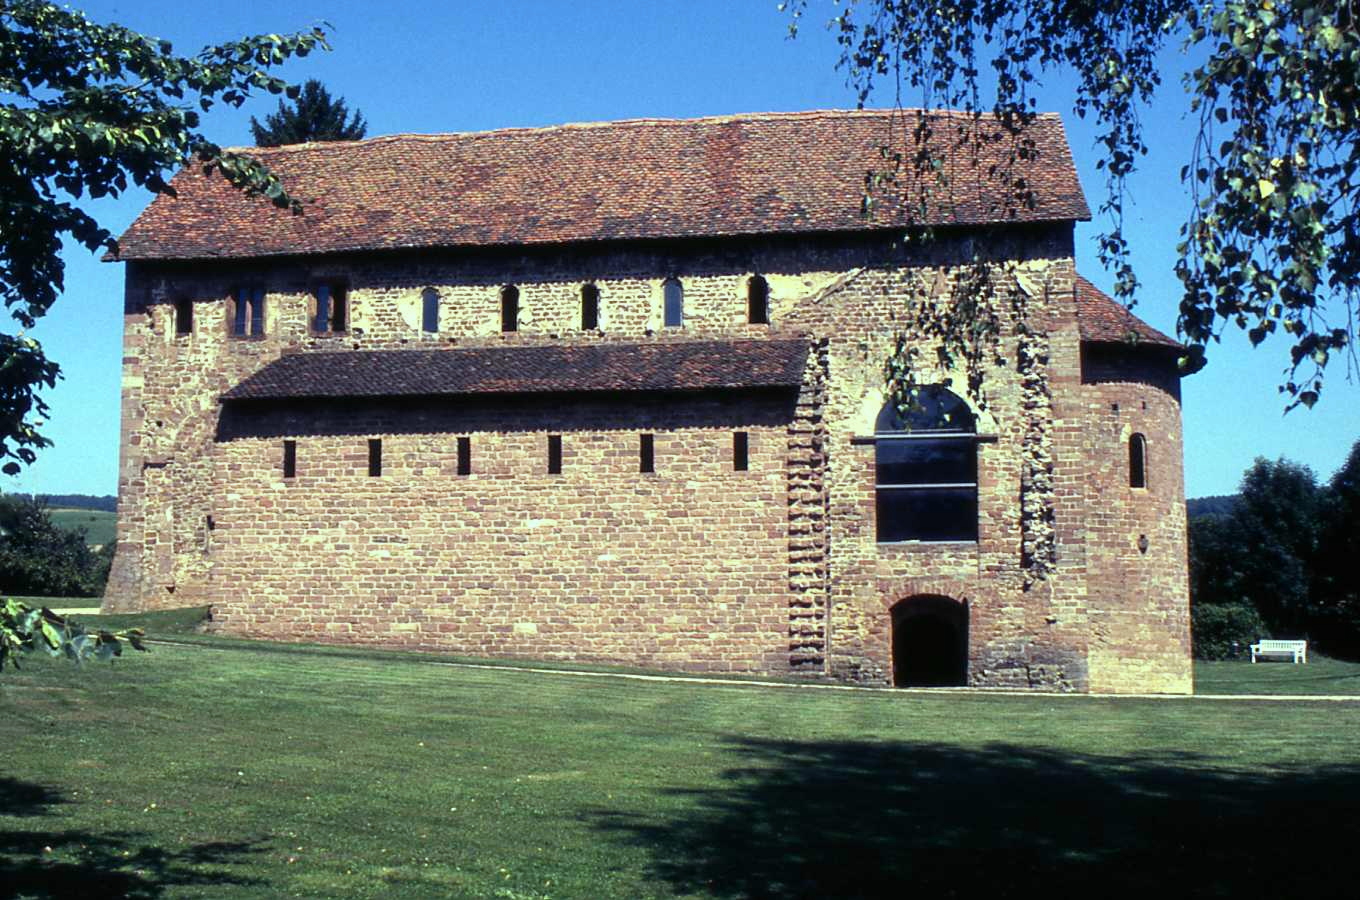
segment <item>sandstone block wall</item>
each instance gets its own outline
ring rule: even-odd
[[[244,436],[221,445],[212,553],[219,573],[252,573],[246,581],[208,582],[220,627],[233,632],[296,639],[382,643],[505,656],[608,660],[711,671],[770,671],[785,668],[787,534],[784,427],[762,424],[771,414],[755,403],[724,410],[689,403],[646,414],[594,404],[527,416],[524,409],[490,410],[470,416],[457,409],[427,418],[430,430],[407,434],[403,416],[375,412],[359,422],[299,422],[287,431],[297,443],[297,476],[281,477],[282,440]],[[750,470],[732,469],[733,428],[749,434]],[[639,433],[655,434],[655,473],[639,473]],[[456,436],[470,437],[472,473],[457,476]],[[547,435],[562,437],[562,469],[558,475],[547,471]],[[382,440],[382,475],[368,475],[368,439]]]

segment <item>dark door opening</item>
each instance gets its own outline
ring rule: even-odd
[[[894,608],[892,634],[893,685],[901,687],[963,686],[967,684],[967,610],[965,605],[943,597],[918,597],[904,601]]]

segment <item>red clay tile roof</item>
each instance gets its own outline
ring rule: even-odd
[[[223,395],[225,400],[476,395],[496,394],[713,390],[797,387],[801,383],[808,347],[804,340],[749,340],[570,346],[548,346],[289,354],[269,364]]]
[[[406,248],[477,246],[830,231],[926,225],[1077,220],[1090,218],[1060,119],[1052,114],[1039,115],[1022,137],[1031,142],[1013,168],[1007,165],[1019,139],[994,135],[976,150],[964,136],[993,129],[989,122],[975,130],[966,114],[934,112],[925,115],[935,135],[928,143],[944,158],[949,185],[932,189],[927,213],[914,213],[921,188],[910,164],[870,221],[860,215],[866,174],[886,168],[880,149],[887,144],[911,157],[916,111],[822,111],[677,120],[643,120],[445,135],[398,135],[362,141],[244,149],[271,167],[306,208],[298,217],[232,190],[219,175],[205,176],[197,165],[182,170],[171,182],[179,197],[159,195],[120,239],[119,260],[253,257]]]
[[[1162,333],[1137,317],[1122,304],[1107,295],[1083,277],[1076,276],[1076,293],[1078,322],[1081,339],[1086,342],[1099,343],[1139,343],[1181,349],[1181,343]]]

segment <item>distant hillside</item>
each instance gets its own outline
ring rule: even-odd
[[[19,492],[14,492],[10,496],[27,497],[32,497],[44,503],[50,508],[98,510],[108,512],[116,512],[117,504],[117,497],[110,495],[99,496],[79,494],[31,494]]]
[[[89,494],[17,494],[14,496],[32,496],[54,508],[61,508],[61,510],[102,510],[106,513],[118,513],[118,498],[112,495],[98,496],[93,496]]]
[[[1193,518],[1201,516],[1220,517],[1231,515],[1238,501],[1238,494],[1231,495],[1220,495],[1186,499],[1188,518]]]
[[[116,532],[116,514],[110,511],[94,509],[62,508],[53,504],[50,508],[51,519],[56,526],[68,530],[84,529],[86,536],[86,543],[95,547],[114,541]]]

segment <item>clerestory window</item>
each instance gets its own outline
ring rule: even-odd
[[[597,285],[589,283],[582,286],[581,293],[581,329],[587,331],[599,329],[599,314],[600,292]]]
[[[507,285],[501,289],[501,332],[514,332],[518,330],[520,309],[520,291],[515,285]]]
[[[678,328],[683,326],[684,318],[684,293],[682,284],[678,279],[673,277],[665,281],[663,288],[664,326],[668,328]]]
[[[189,298],[182,297],[175,300],[174,307],[175,334],[180,335],[191,335],[194,330],[194,301]]]
[[[317,284],[313,292],[311,329],[316,334],[344,334],[347,330],[348,315],[347,292],[344,283],[332,282]]]
[[[748,282],[748,323],[753,324],[769,324],[769,286],[767,280],[758,274],[750,278]]]
[[[969,407],[958,397],[940,385],[921,389],[915,407],[902,416],[891,401],[882,409],[875,424],[876,470],[876,514],[877,542],[884,543],[915,541],[977,541],[978,535],[977,462],[976,421]]]
[[[240,287],[234,292],[230,305],[230,334],[234,337],[259,337],[264,335],[265,319],[265,293],[263,287]]]
[[[439,332],[439,310],[440,300],[439,293],[433,288],[425,288],[422,293],[422,332],[433,334]]]

